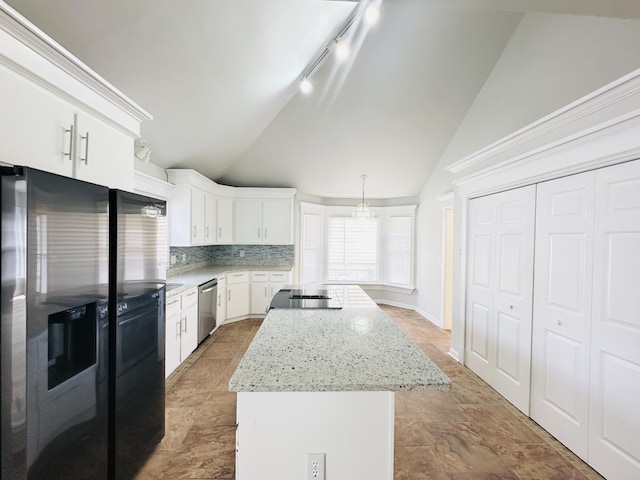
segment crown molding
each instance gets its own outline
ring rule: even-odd
[[[134,173],[134,192],[140,194],[158,198],[164,200],[168,200],[171,198],[171,194],[175,186],[172,184],[161,180],[152,176],[136,170]]]
[[[454,174],[458,174],[474,167],[479,167],[483,164],[496,159],[501,155],[530,143],[564,127],[577,124],[583,119],[605,109],[621,103],[635,96],[640,96],[640,68],[579,99],[481,149],[457,162],[450,165],[447,170]]]
[[[23,16],[3,1],[0,0],[0,29],[34,52],[44,60],[58,68],[88,89],[98,94],[134,118],[139,121],[152,119],[151,114],[146,111],[112,85]],[[39,78],[38,73],[31,74]],[[43,78],[48,82],[50,78]],[[52,80],[52,85],[57,86]]]
[[[456,180],[453,183],[464,197],[477,196],[545,181],[563,176],[570,175],[629,161],[640,159],[640,138],[637,133],[640,129],[640,108],[633,111],[550,143]]]

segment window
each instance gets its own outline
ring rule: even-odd
[[[412,217],[389,217],[386,221],[386,228],[385,243],[386,247],[385,256],[385,283],[391,285],[406,286],[411,284],[412,259],[411,261]]]
[[[302,259],[301,280],[303,284],[314,283],[321,283],[322,279],[321,277],[322,265],[321,261],[322,255],[322,218],[320,214],[302,213]]]
[[[415,205],[380,207],[375,208],[376,216],[372,221],[353,220],[351,216],[353,206],[325,206],[307,203],[301,203],[300,279],[303,284],[328,282],[334,283],[376,284],[396,288],[402,291],[413,289],[414,275],[414,248],[413,244],[414,230]]]
[[[378,219],[367,221],[357,220],[347,217],[329,217],[328,230],[328,260],[327,281],[366,283],[378,281]]]

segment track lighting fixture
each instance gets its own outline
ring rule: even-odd
[[[302,93],[307,94],[311,93],[314,88],[309,79],[318,68],[333,49],[337,59],[343,61],[351,54],[351,47],[348,38],[346,35],[352,27],[362,16],[367,26],[372,26],[379,22],[380,14],[379,4],[383,0],[360,0],[350,16],[348,17],[339,33],[330,41],[302,74],[299,86]]]

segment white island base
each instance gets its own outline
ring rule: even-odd
[[[237,392],[236,480],[278,479],[283,480],[307,480],[307,453],[325,453],[325,478],[339,480],[357,480],[362,479],[393,480],[394,436],[394,392],[387,391],[379,392],[360,391],[356,392]]]

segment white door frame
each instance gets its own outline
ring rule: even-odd
[[[436,198],[439,202],[442,213],[442,240],[440,261],[441,265],[441,288],[440,317],[441,328],[446,329],[451,329],[451,325],[445,317],[446,295],[446,283],[447,279],[446,275],[447,263],[446,259],[447,241],[447,215],[448,211],[453,211],[453,204],[454,196],[453,192],[449,192]]]

